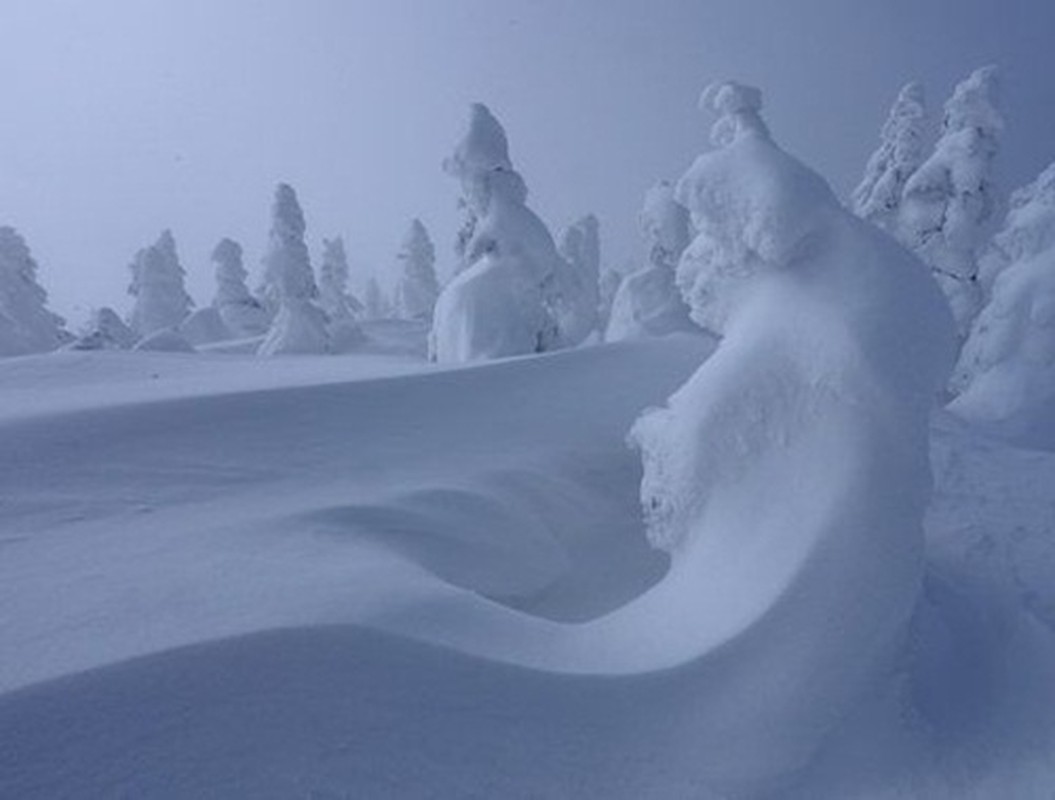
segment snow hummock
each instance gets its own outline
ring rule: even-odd
[[[474,222],[463,252],[466,268],[452,279],[437,299],[430,339],[430,354],[439,362],[461,362],[548,351],[564,344],[559,320],[553,316],[566,297],[559,273],[569,267],[560,257],[546,225],[526,206],[527,190],[524,181],[511,165],[505,132],[486,106],[475,103],[471,108],[469,128],[444,166],[447,172],[461,182],[462,199]]]
[[[623,278],[612,301],[605,337],[605,341],[616,341],[695,330],[695,326],[689,318],[689,311],[675,283],[675,269],[691,238],[688,210],[674,199],[674,187],[667,181],[661,181],[647,191],[639,222],[648,258],[648,265]]]

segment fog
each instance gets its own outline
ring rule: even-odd
[[[984,0],[641,0],[500,2],[476,0],[3,0],[1,63],[5,100],[0,118],[0,223],[17,226],[35,252],[55,309],[77,320],[95,304],[126,308],[127,265],[135,251],[170,226],[178,239],[191,293],[203,304],[212,294],[208,252],[223,235],[241,240],[254,271],[265,239],[273,184],[281,180],[297,187],[315,249],[323,236],[345,235],[358,281],[373,270],[384,280],[408,220],[420,215],[436,240],[441,272],[449,271],[457,220],[455,184],[439,168],[464,124],[469,102],[487,102],[508,130],[514,161],[528,183],[534,207],[553,228],[591,211],[602,220],[606,264],[623,268],[637,257],[636,212],[644,191],[655,179],[677,177],[707,144],[708,121],[695,108],[700,88],[713,79],[731,77],[763,87],[773,133],[785,147],[820,170],[844,196],[858,179],[896,90],[909,79],[924,81],[934,116],[956,81],[978,66],[995,61],[1003,67],[1007,132],[999,166],[1005,187],[1019,185],[1055,158],[1055,5],[1048,0],[1003,3]]]

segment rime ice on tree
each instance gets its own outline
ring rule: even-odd
[[[47,294],[37,281],[37,265],[22,237],[14,228],[0,225],[0,355],[16,355],[54,350],[69,339],[63,328],[64,320],[47,309]]]
[[[881,146],[869,159],[862,181],[853,193],[853,208],[857,215],[891,232],[896,233],[898,211],[906,183],[922,163],[927,116],[924,89],[919,83],[912,82],[902,88],[881,131]]]
[[[993,161],[998,151],[1003,119],[997,107],[998,73],[996,67],[985,67],[976,71],[957,86],[952,97],[946,102],[941,136],[932,155],[919,167],[906,183],[898,224],[899,238],[919,254],[932,269],[952,307],[960,335],[965,336],[980,306],[982,295],[978,282],[978,253],[997,208],[993,177]]]
[[[526,205],[527,188],[509,160],[507,139],[500,124],[485,106],[476,103],[471,109],[469,129],[445,164],[446,171],[460,181],[463,201],[474,223],[463,249],[467,267],[448,284],[437,301],[430,339],[430,355],[438,361],[468,361],[551,350],[562,346],[565,338],[552,312],[561,288],[555,276],[565,266],[545,225]]]
[[[579,344],[598,328],[600,300],[600,228],[598,218],[591,214],[574,222],[561,232],[558,244],[558,251],[564,262],[564,268],[558,272],[559,291],[555,294],[553,312],[562,331],[566,345]]]
[[[264,259],[265,282],[278,303],[278,312],[258,352],[262,355],[305,354],[330,352],[331,344],[326,315],[314,302],[318,295],[307,247],[304,240],[306,228],[304,217],[294,190],[286,184],[280,184],[277,188],[272,209],[272,222],[267,253]]]
[[[189,314],[193,304],[184,287],[184,270],[181,265],[172,233],[166,229],[155,243],[139,251],[130,267],[134,277],[128,291],[136,299],[130,318],[130,326],[137,336],[142,338],[160,330],[177,327]]]
[[[215,271],[217,287],[212,306],[219,312],[224,323],[234,336],[249,337],[263,334],[270,325],[270,316],[261,302],[251,295],[246,284],[248,274],[244,266],[242,247],[235,241],[225,238],[218,243],[211,256]]]
[[[397,314],[403,319],[431,321],[436,301],[440,290],[435,271],[435,250],[426,228],[420,220],[414,218],[405,236],[397,258],[400,263],[401,273],[396,288],[395,302]]]
[[[347,291],[349,272],[348,261],[343,238],[337,237],[333,239],[324,239],[322,259],[319,272],[319,304],[329,319],[328,327],[334,352],[342,352],[361,342],[364,337],[357,320],[363,309],[363,305]]]
[[[695,328],[689,317],[689,311],[675,283],[675,268],[691,237],[688,211],[674,199],[674,188],[669,182],[663,181],[648,189],[639,222],[648,257],[648,265],[624,278],[613,300],[604,340],[613,341],[663,335]]]

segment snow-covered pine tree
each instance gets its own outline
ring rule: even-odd
[[[667,181],[661,181],[648,190],[638,219],[648,259],[646,266],[626,276],[613,300],[605,336],[606,342],[662,335],[695,328],[689,316],[689,309],[682,298],[675,280],[675,271],[682,254],[691,240],[689,214],[686,208],[675,199],[673,186]]]
[[[999,391],[1025,405],[1035,405],[1040,385],[1055,391],[1055,225],[1055,164],[1051,164],[1035,181],[1013,193],[1005,222],[982,259],[981,280],[989,288],[990,299],[972,327],[952,380],[953,392],[965,392],[982,374],[986,376],[978,393]]]
[[[138,252],[131,266],[133,278],[128,291],[136,300],[128,323],[137,337],[142,338],[163,329],[176,327],[187,317],[194,304],[184,287],[185,272],[180,263],[174,237],[170,230],[165,230],[156,242]]]
[[[979,251],[993,221],[998,206],[993,178],[993,164],[1004,123],[997,106],[999,72],[996,67],[989,66],[978,70],[957,86],[952,97],[946,103],[941,135],[932,154],[906,182],[898,222],[899,237],[929,265],[951,304],[961,338],[966,335],[981,303],[982,293],[977,280]]]
[[[444,165],[447,172],[460,181],[463,201],[475,222],[471,237],[464,248],[466,268],[445,287],[437,302],[430,339],[430,356],[441,361],[464,361],[551,350],[567,343],[552,310],[561,284],[553,278],[564,265],[546,225],[526,206],[527,187],[509,159],[507,138],[499,122],[483,104],[473,104],[468,131]]]
[[[558,276],[564,278],[564,288],[554,314],[558,317],[566,344],[571,345],[578,344],[598,328],[598,314],[600,303],[600,226],[596,215],[590,214],[577,220],[563,230],[558,239],[558,252],[570,269],[561,271]]]
[[[243,262],[243,250],[240,244],[228,238],[224,238],[216,245],[211,255],[217,286],[212,306],[219,312],[224,324],[234,336],[249,337],[263,334],[269,327],[271,318],[263,304],[249,292],[246,281],[248,274]]]
[[[319,304],[330,320],[328,325],[334,352],[342,352],[363,341],[364,336],[358,322],[359,317],[364,309],[363,304],[348,292],[349,266],[343,238],[339,236],[333,239],[324,239],[322,256],[319,273]]]
[[[52,351],[70,339],[64,329],[64,320],[47,308],[47,294],[37,281],[37,264],[23,238],[12,226],[0,226],[0,356]]]
[[[862,181],[853,193],[853,209],[857,215],[891,232],[895,232],[898,212],[906,183],[924,161],[923,151],[926,135],[927,114],[924,89],[920,83],[911,82],[901,89],[882,128],[879,147],[869,159]]]
[[[400,264],[400,275],[395,294],[396,314],[403,319],[431,321],[433,312],[440,290],[435,270],[435,249],[425,226],[419,219],[414,219],[410,224],[397,257]]]
[[[278,303],[278,311],[258,352],[262,355],[321,353],[330,352],[331,346],[326,314],[315,303],[318,293],[305,240],[306,223],[294,189],[286,184],[278,184],[272,208],[272,222],[264,265],[265,284]]]

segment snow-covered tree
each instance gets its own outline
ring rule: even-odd
[[[902,88],[882,129],[880,147],[869,159],[862,181],[853,193],[853,206],[855,214],[891,232],[896,229],[897,216],[906,183],[923,162],[927,117],[924,89],[921,84],[912,82]]]
[[[357,318],[363,313],[363,304],[348,292],[349,265],[342,236],[331,239],[324,239],[322,258],[319,273],[319,303],[329,320],[328,325],[334,352],[343,352],[361,342],[364,337]]]
[[[70,339],[64,330],[64,320],[47,308],[47,294],[37,281],[38,267],[21,235],[12,227],[0,225],[0,355],[15,355],[53,350]]]
[[[277,188],[272,209],[272,221],[267,252],[264,259],[265,283],[278,303],[278,312],[258,352],[266,356],[284,354],[321,353],[328,352],[331,347],[327,316],[314,301],[319,296],[305,240],[306,226],[304,216],[294,191],[288,184],[280,184]]]
[[[459,180],[464,204],[476,222],[464,249],[467,268],[454,277],[438,298],[430,340],[430,355],[438,361],[460,361],[499,357],[554,349],[566,343],[553,312],[561,285],[553,278],[564,263],[545,224],[526,206],[527,187],[509,159],[507,138],[499,122],[483,104],[473,104],[468,131],[445,164],[446,172]]]
[[[675,199],[673,186],[668,181],[661,181],[647,191],[639,222],[648,258],[646,266],[626,276],[613,300],[605,338],[610,341],[665,335],[674,332],[694,329],[687,306],[683,300],[675,281],[675,272],[680,258],[691,240],[688,210]]]
[[[104,350],[123,350],[131,348],[135,344],[136,336],[114,310],[108,307],[101,307],[92,312],[88,321],[77,338],[68,345],[68,349],[85,351]]]
[[[840,204],[824,180],[778,147],[761,124],[759,91],[727,82],[705,93],[706,105],[721,113],[716,150],[700,156],[678,184],[677,198],[689,208],[697,234],[679,263],[678,278],[697,321],[723,336],[716,350],[662,408],[647,411],[630,433],[643,455],[642,497],[650,542],[669,553],[676,588],[692,598],[694,613],[683,627],[669,617],[669,594],[650,592],[633,605],[633,621],[663,619],[675,648],[701,630],[700,615],[712,608],[718,653],[741,648],[740,672],[718,690],[719,713],[709,740],[721,743],[720,764],[734,763],[754,780],[773,764],[773,747],[758,748],[759,739],[794,731],[795,748],[786,768],[799,769],[829,740],[833,724],[861,702],[903,657],[925,569],[923,520],[930,496],[928,422],[934,394],[944,381],[954,346],[953,322],[937,286],[914,256],[888,237],[877,236]],[[779,607],[781,636],[738,636],[770,623]],[[823,681],[824,708],[802,699]],[[838,601],[837,624],[821,622]],[[725,604],[736,594],[734,624]],[[755,716],[741,726],[745,702]],[[758,686],[766,686],[767,698],[758,703]],[[758,580],[760,571],[778,580]]]
[[[558,239],[558,251],[567,267],[557,272],[557,278],[564,284],[557,296],[554,310],[567,345],[578,344],[598,328],[598,314],[600,302],[600,237],[599,222],[596,216],[590,214],[574,222],[563,230]]]
[[[264,305],[249,292],[246,282],[248,275],[243,263],[243,251],[241,246],[231,239],[225,238],[219,242],[212,252],[212,262],[214,266],[217,288],[212,305],[219,313],[225,325],[234,336],[247,337],[261,335],[268,329],[271,319]]]
[[[980,258],[978,278],[984,292],[989,293],[999,273],[1011,264],[1039,255],[1055,245],[1055,163],[1048,167],[1031,183],[1013,192],[1009,201],[1008,213],[1000,230],[993,238]]]
[[[978,70],[957,86],[952,97],[946,103],[941,135],[933,153],[906,182],[898,224],[899,237],[930,266],[952,306],[960,336],[965,336],[980,307],[982,295],[978,282],[978,256],[997,209],[996,189],[993,184],[993,164],[1004,123],[997,106],[998,70],[990,66]]]
[[[170,230],[165,230],[156,242],[138,252],[131,266],[133,278],[128,291],[136,300],[129,320],[131,328],[140,339],[159,330],[178,326],[190,313],[193,303],[184,286],[184,270],[180,263],[174,238]]]
[[[431,321],[434,308],[440,291],[435,269],[435,249],[424,224],[418,219],[413,219],[405,236],[397,258],[400,263],[400,277],[396,287],[395,302],[397,314],[404,319],[413,319]]]
[[[1055,167],[1053,163],[1036,180],[1012,195],[1006,221],[983,258],[981,276],[990,293],[990,300],[973,325],[953,378],[952,387],[955,392],[969,391],[972,396],[963,400],[962,405],[975,407],[973,413],[994,417],[1034,413],[1042,404],[1055,402]],[[980,412],[983,397],[990,408]],[[995,410],[1000,403],[1007,404],[1003,409]]]

